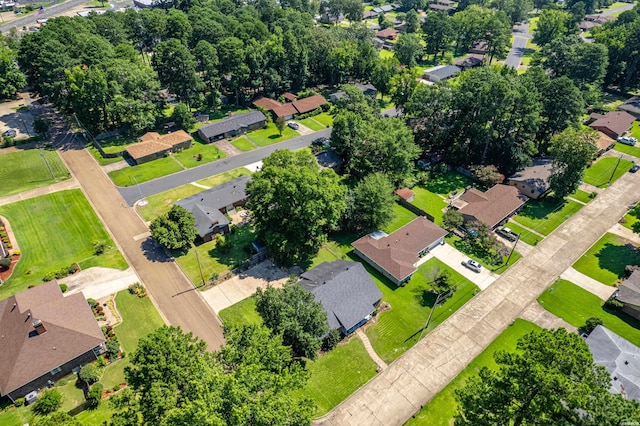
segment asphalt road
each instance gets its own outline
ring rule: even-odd
[[[172,325],[181,326],[183,330],[191,332],[206,342],[209,350],[218,350],[224,343],[221,322],[171,257],[158,247],[148,235],[148,229],[132,208],[126,205],[109,178],[103,171],[90,154],[57,114],[47,111],[54,124],[52,130],[54,145],[59,151],[64,162],[80,184],[83,191],[128,262],[147,289],[152,299],[167,323]]]
[[[200,166],[195,168],[186,170],[134,186],[117,188],[120,194],[126,201],[129,206],[133,206],[140,198],[140,194],[145,197],[218,174],[254,163],[260,161],[268,156],[276,150],[281,149],[297,150],[309,146],[315,138],[323,137],[330,137],[331,133],[331,129],[325,129],[309,135],[302,136],[279,143],[261,148]]]
[[[505,65],[515,68],[519,67],[523,56],[525,51],[526,44],[528,39],[532,39],[533,35],[529,33],[529,28],[528,23],[522,23],[513,31],[514,39],[513,44],[509,52],[505,62]]]
[[[600,15],[605,16],[613,15],[614,14],[633,9],[635,5],[635,3],[631,3],[620,7],[607,10],[604,11],[600,13]]]
[[[44,12],[38,15],[33,13],[0,25],[0,32],[4,33],[15,27],[20,30],[24,26],[30,26],[40,19],[48,19],[65,12],[75,7],[85,4],[89,0],[70,0],[47,8],[42,11]]]

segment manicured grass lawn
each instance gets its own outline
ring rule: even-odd
[[[477,251],[471,250],[465,242],[461,238],[451,232],[444,238],[447,242],[461,252],[465,254],[472,259],[477,261],[485,268],[491,271],[499,274],[505,271],[523,256],[516,250],[511,256],[507,255],[503,256],[499,264],[493,264],[491,258],[486,256],[485,254]]]
[[[640,204],[637,204],[634,208],[629,211],[624,217],[624,223],[621,224],[627,228],[633,230],[637,229],[640,225],[636,225],[640,220]]]
[[[640,120],[635,120],[637,121],[634,121],[630,130],[631,136],[636,138],[636,139],[640,140]]]
[[[383,229],[383,231],[389,234],[405,225],[417,217],[417,215],[400,205],[396,203],[394,205],[394,210],[395,216],[392,222]]]
[[[573,266],[577,270],[586,275],[608,285],[614,285],[620,278],[624,277],[624,270],[627,265],[640,265],[640,257],[635,246],[629,241],[615,234],[607,233],[586,252]]]
[[[255,298],[253,297],[249,297],[231,306],[220,311],[219,316],[225,325],[234,326],[239,326],[255,324],[262,324],[262,319],[256,311]]]
[[[538,301],[545,309],[576,327],[582,327],[591,316],[601,318],[604,326],[636,345],[640,346],[640,321],[633,318],[619,311],[604,308],[602,300],[595,295],[568,281],[560,279],[556,282],[539,297]]]
[[[533,246],[540,242],[543,238],[536,234],[522,227],[515,222],[510,221],[504,226],[506,227],[519,234],[520,234],[520,240],[525,243]]]
[[[116,185],[125,187],[134,185],[138,183],[144,182],[168,175],[183,170],[183,167],[171,157],[165,157],[145,163],[139,165],[131,166],[119,170],[113,171],[108,174],[112,180]]]
[[[231,142],[232,145],[238,149],[242,151],[250,151],[256,148],[256,146],[251,142],[243,136],[236,139]]]
[[[324,415],[376,375],[377,366],[367,353],[362,342],[359,338],[353,337],[348,343],[339,345],[329,352],[322,355],[314,361],[308,361],[306,366],[311,375],[306,387],[294,394],[309,396],[316,405],[315,418]]]
[[[619,143],[615,143],[614,150],[633,156],[640,158],[640,147],[635,146],[631,146]]]
[[[586,204],[587,203],[589,203],[592,199],[589,193],[581,190],[575,190],[577,191],[570,195],[570,197],[579,201],[581,201]]]
[[[576,213],[583,205],[577,202],[569,200],[558,200],[554,198],[544,198],[536,200],[529,200],[522,211],[511,219],[535,231],[544,235],[548,235],[572,215]]]
[[[120,161],[124,161],[122,157],[108,158],[104,158],[97,149],[90,144],[89,143],[86,147],[89,152],[91,153],[98,163],[99,165],[104,166],[115,163]]]
[[[463,370],[418,413],[405,424],[409,426],[450,426],[453,422],[453,418],[457,410],[457,403],[454,391],[464,386],[467,379],[477,374],[478,370],[485,366],[492,369],[498,368],[492,355],[497,351],[501,350],[513,352],[516,348],[517,340],[530,332],[541,330],[536,324],[517,318],[514,323],[506,329],[479,355]]]
[[[375,324],[367,328],[366,333],[378,355],[389,364],[416,343],[422,331],[436,297],[430,290],[427,275],[435,269],[449,272],[451,281],[457,284],[457,292],[443,304],[436,307],[428,329],[425,333],[436,327],[469,300],[478,291],[478,287],[458,273],[437,259],[432,258],[419,267],[411,280],[403,287],[397,287],[376,271],[365,264],[365,266],[383,294],[383,301],[390,304],[390,310],[379,313]],[[353,254],[354,261],[358,258]]]
[[[43,150],[42,152],[52,171],[56,179],[53,179],[48,169],[45,160],[41,157],[39,149],[32,149],[21,151],[0,155],[0,197],[15,194],[28,190],[48,185],[69,178],[69,173],[56,151],[51,149]]]
[[[323,112],[323,113],[317,115],[313,117],[314,119],[327,127],[331,127],[333,124],[333,116],[331,115],[327,112]]]
[[[627,160],[610,157],[607,157],[600,160],[585,171],[584,182],[597,187],[604,187],[616,180],[630,169],[633,163]]]
[[[393,57],[394,55],[393,51],[392,51],[385,49],[381,49],[379,52],[380,58],[384,59],[387,58]]]
[[[270,123],[263,129],[253,131],[247,134],[247,138],[254,142],[257,146],[266,146],[293,138],[299,136],[297,132],[287,126],[284,129],[281,137],[274,123]]]
[[[230,234],[230,240],[232,243],[232,247],[230,251],[224,254],[217,250],[215,240],[197,245],[198,253],[204,276],[206,282],[215,274],[221,274],[234,268],[250,257],[246,249],[255,238],[251,225],[248,225],[238,229],[235,234]],[[193,247],[186,253],[174,253],[176,260],[185,272],[194,285],[199,286],[202,282],[195,251]]]
[[[55,387],[63,396],[62,404],[60,410],[63,411],[68,411],[82,404],[85,401],[83,389],[77,385],[77,375],[72,374],[60,380],[56,383]]]
[[[118,135],[112,137],[106,138],[98,141],[105,153],[117,153],[125,150],[129,146],[133,145],[139,141],[139,138],[128,135]]]
[[[210,187],[214,187],[239,177],[242,176],[248,176],[253,173],[245,167],[241,167],[220,174],[211,176],[207,178],[197,181],[198,184]]]
[[[298,122],[314,131],[317,131],[322,130],[326,128],[326,126],[322,124],[310,117],[300,120],[298,120]]]
[[[428,213],[434,217],[434,222],[439,225],[442,225],[443,209],[447,207],[447,203],[438,195],[420,187],[415,187],[411,189],[415,192],[415,197],[412,204]]]
[[[195,138],[192,147],[190,148],[174,154],[174,157],[183,165],[187,168],[192,168],[224,158],[225,158],[225,154],[221,151],[213,144],[204,144],[199,138]],[[201,160],[198,160],[198,155],[202,155]]]
[[[25,290],[28,284],[40,284],[44,275],[70,265],[75,262],[83,269],[93,266],[127,269],[127,264],[114,244],[90,205],[80,190],[66,190],[6,205],[0,207],[0,214],[8,219],[16,236],[22,255],[11,277],[0,289],[0,300],[10,295]],[[93,245],[95,241],[103,241],[107,248],[104,254],[95,255]]]
[[[450,171],[443,174],[431,176],[424,188],[433,193],[447,197],[454,191],[458,191],[459,194],[466,187],[475,183],[472,179],[453,171]]]

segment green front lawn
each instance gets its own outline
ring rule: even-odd
[[[274,123],[269,123],[265,128],[250,132],[245,136],[257,145],[262,147],[277,143],[299,136],[299,134],[288,126],[285,126],[281,136]]]
[[[614,150],[633,156],[640,158],[640,147],[626,145],[621,143],[616,143],[614,149]]]
[[[442,174],[431,176],[426,184],[424,185],[427,190],[433,193],[441,195],[444,197],[448,197],[453,191],[458,191],[459,194],[468,186],[475,185],[475,182],[470,178],[454,171],[449,171]]]
[[[383,231],[389,234],[400,228],[415,219],[417,215],[397,203],[394,203],[394,210],[395,216],[392,222],[383,229]]]
[[[436,297],[430,290],[427,275],[435,269],[450,272],[451,282],[457,283],[457,292],[444,303],[436,307],[429,326],[425,333],[431,330],[446,319],[469,300],[478,291],[478,287],[458,273],[437,259],[432,258],[418,268],[412,279],[403,287],[397,287],[372,268],[365,264],[365,266],[383,294],[383,302],[387,302],[391,306],[390,310],[379,313],[374,324],[367,328],[366,333],[378,355],[386,362],[390,363],[417,343]]]
[[[502,256],[502,260],[498,264],[493,264],[493,259],[482,252],[471,249],[466,242],[456,235],[450,232],[445,238],[448,243],[453,246],[459,251],[463,253],[472,259],[477,261],[485,268],[491,271],[499,274],[505,271],[523,256],[516,250],[511,256],[508,255]]]
[[[56,151],[51,149],[42,150],[43,158],[39,149],[29,149],[31,150],[19,151],[0,155],[0,197],[15,194],[28,190],[52,184],[59,181],[68,179],[70,175],[68,171]],[[47,161],[51,168],[52,174],[47,167]]]
[[[620,279],[624,277],[624,270],[627,265],[640,265],[640,256],[637,251],[637,247],[630,242],[621,237],[611,233],[607,233],[590,248],[573,266],[577,270],[582,273],[607,285],[613,285]]]
[[[256,324],[262,324],[262,319],[256,310],[255,299],[254,297],[250,297],[220,311],[219,315],[224,325],[231,326],[240,326]]]
[[[314,116],[313,119],[317,121],[327,127],[332,127],[333,123],[333,117],[330,113],[326,112],[322,113]]]
[[[582,327],[590,317],[597,317],[603,320],[603,325],[612,331],[640,347],[640,321],[633,318],[619,311],[604,308],[602,300],[597,296],[568,281],[560,279],[556,282],[539,297],[538,301],[545,309],[576,327]]]
[[[443,209],[447,207],[447,203],[440,196],[420,187],[415,187],[411,189],[415,192],[415,197],[411,204],[421,209],[434,217],[434,222],[439,225],[442,225]]]
[[[548,235],[570,217],[584,206],[577,202],[569,200],[560,200],[548,197],[536,200],[529,200],[522,211],[511,219],[543,235]]]
[[[0,214],[8,219],[18,241],[22,255],[12,275],[0,289],[0,300],[26,289],[28,284],[40,284],[45,275],[77,262],[82,269],[94,266],[127,269],[127,264],[107,233],[102,224],[81,191],[77,189],[57,192],[17,202],[0,207]],[[104,254],[95,255],[93,245],[96,241],[104,242],[107,248]]]
[[[636,138],[636,139],[640,140],[640,120],[635,120],[632,125],[631,129],[630,130],[631,136]]]
[[[522,227],[515,222],[509,221],[505,226],[520,235],[520,240],[525,243],[534,246],[544,238]]]
[[[95,158],[99,165],[104,166],[112,164],[120,161],[124,161],[123,157],[108,158],[104,158],[100,153],[93,145],[89,144],[86,147],[87,149],[92,155]]]
[[[621,224],[625,227],[632,230],[636,230],[640,231],[640,225],[636,225],[640,220],[640,204],[636,204],[624,217],[624,220]]]
[[[230,142],[233,146],[242,151],[250,151],[256,148],[256,146],[251,142],[243,136],[242,136]]]
[[[237,228],[236,232],[226,237],[230,239],[232,246],[229,252],[222,253],[216,248],[216,240],[200,244],[196,246],[205,281],[209,280],[216,274],[222,274],[236,267],[249,258],[248,248],[255,237],[252,226],[248,225],[241,228]],[[199,286],[202,282],[198,262],[194,248],[192,248],[186,253],[174,253],[177,262],[187,275],[194,285]]]
[[[605,187],[614,182],[631,168],[631,166],[634,164],[630,161],[613,157],[607,157],[600,160],[585,171],[584,182],[597,187]]]
[[[322,355],[314,361],[308,361],[306,366],[311,375],[305,387],[295,394],[310,397],[317,406],[313,416],[318,417],[324,415],[376,375],[377,367],[366,351],[362,342],[358,337],[352,337],[348,343],[339,345],[329,352]]]
[[[305,126],[314,131],[324,130],[327,127],[310,117],[300,120],[298,120],[298,122]]]
[[[198,138],[195,137],[191,148],[173,154],[178,161],[187,168],[192,168],[224,158],[225,158],[225,154],[221,151],[213,144],[205,144]],[[201,156],[199,160],[197,159]]]
[[[575,192],[568,197],[570,197],[574,199],[582,202],[586,204],[590,202],[592,199],[591,194],[581,190],[576,190],[576,192]]]
[[[498,369],[492,354],[500,350],[512,352],[516,349],[517,340],[532,331],[539,331],[540,327],[530,322],[521,319],[517,319],[506,329],[479,355],[444,388],[413,417],[405,425],[410,426],[449,426],[453,424],[453,419],[457,410],[457,404],[454,391],[463,387],[467,379],[477,374],[478,370],[485,366],[492,369]]]
[[[107,173],[116,185],[125,187],[148,181],[184,170],[179,163],[169,156],[138,165],[128,167]]]
[[[222,184],[241,176],[249,176],[253,173],[250,170],[244,167],[240,167],[220,174],[211,176],[207,178],[197,181],[198,184],[210,187],[214,187]]]

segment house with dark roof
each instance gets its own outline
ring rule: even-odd
[[[398,286],[410,280],[417,269],[417,265],[421,257],[443,242],[447,232],[424,217],[420,216],[391,234],[378,231],[363,237],[352,243],[356,254]]]
[[[0,395],[9,397],[12,401],[51,384],[87,363],[96,359],[98,355],[105,351],[105,338],[84,296],[80,293],[64,296],[56,280],[32,288],[0,301]]]
[[[226,234],[230,232],[229,226],[231,221],[224,215],[239,206],[244,206],[247,198],[246,191],[246,185],[251,180],[251,176],[241,176],[241,177],[183,199],[174,203],[193,213],[195,220],[195,227],[200,238],[205,241],[211,241],[216,234]]]
[[[549,179],[551,174],[552,164],[552,159],[548,158],[537,158],[532,161],[533,164],[514,174],[507,179],[508,184],[517,188],[523,194],[530,198],[536,199],[549,192]]]
[[[624,111],[632,115],[637,119],[640,119],[640,96],[634,96],[623,103],[617,106],[617,109]]]
[[[640,401],[640,348],[605,327],[598,325],[587,337],[586,342],[596,364],[605,368],[611,376],[611,385],[609,392],[613,394],[620,394],[626,399],[631,400]]]
[[[472,68],[484,65],[484,55],[476,54],[467,54],[466,56],[459,58],[454,61],[454,65],[462,69],[463,71]]]
[[[620,285],[613,297],[623,304],[622,311],[631,316],[639,320],[640,320],[640,271],[636,270],[625,280]]]
[[[192,139],[190,135],[182,129],[165,135],[161,135],[156,132],[148,132],[143,135],[140,142],[129,146],[125,150],[129,157],[133,160],[135,164],[142,164],[160,158],[164,157],[167,153],[179,151],[190,148],[192,143]]]
[[[340,260],[330,262],[324,262],[312,269],[302,274],[299,285],[314,295],[316,301],[321,303],[327,315],[329,326],[340,331],[344,335],[351,334],[370,319],[383,295],[371,278],[362,264],[358,262],[352,262]]]
[[[591,117],[597,119],[588,125],[590,127],[601,132],[614,139],[616,139],[621,136],[630,129],[635,120],[634,116],[624,111],[611,111],[603,115],[597,114],[591,114]]]
[[[465,222],[472,221],[478,221],[482,223],[492,230],[497,226],[506,221],[510,216],[514,214],[524,205],[528,198],[524,195],[514,186],[497,184],[484,193],[474,188],[467,189],[461,196],[452,203],[452,207],[456,208],[463,216]]]
[[[463,69],[455,65],[441,65],[425,70],[424,73],[424,79],[434,82],[440,81],[447,80],[454,77],[459,74]]]
[[[436,4],[432,3],[428,5],[429,9],[436,11],[444,12],[449,14],[454,13],[456,9],[450,6],[440,4]]]
[[[378,92],[372,84],[368,84],[354,83],[353,86],[360,90],[364,95],[373,97],[374,98],[377,96]],[[329,100],[334,103],[345,96],[346,92],[342,91],[338,91],[333,93],[329,95]]]
[[[205,142],[213,142],[220,139],[227,138],[243,134],[250,130],[256,130],[265,127],[266,123],[266,117],[261,111],[252,111],[247,113],[232,116],[198,129],[198,134]]]

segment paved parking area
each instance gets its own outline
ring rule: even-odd
[[[26,107],[19,111],[21,106],[26,106],[30,102],[26,99],[21,98],[16,100],[12,100],[0,103],[0,135],[6,131],[12,129],[16,131],[17,135],[14,139],[22,139],[27,138],[34,134],[33,129],[33,116]]]
[[[449,244],[445,244],[437,247],[430,252],[433,256],[441,261],[474,283],[482,290],[486,289],[490,285],[500,276],[492,272],[483,267],[482,271],[479,273],[473,271],[462,265],[462,262],[469,258]]]

